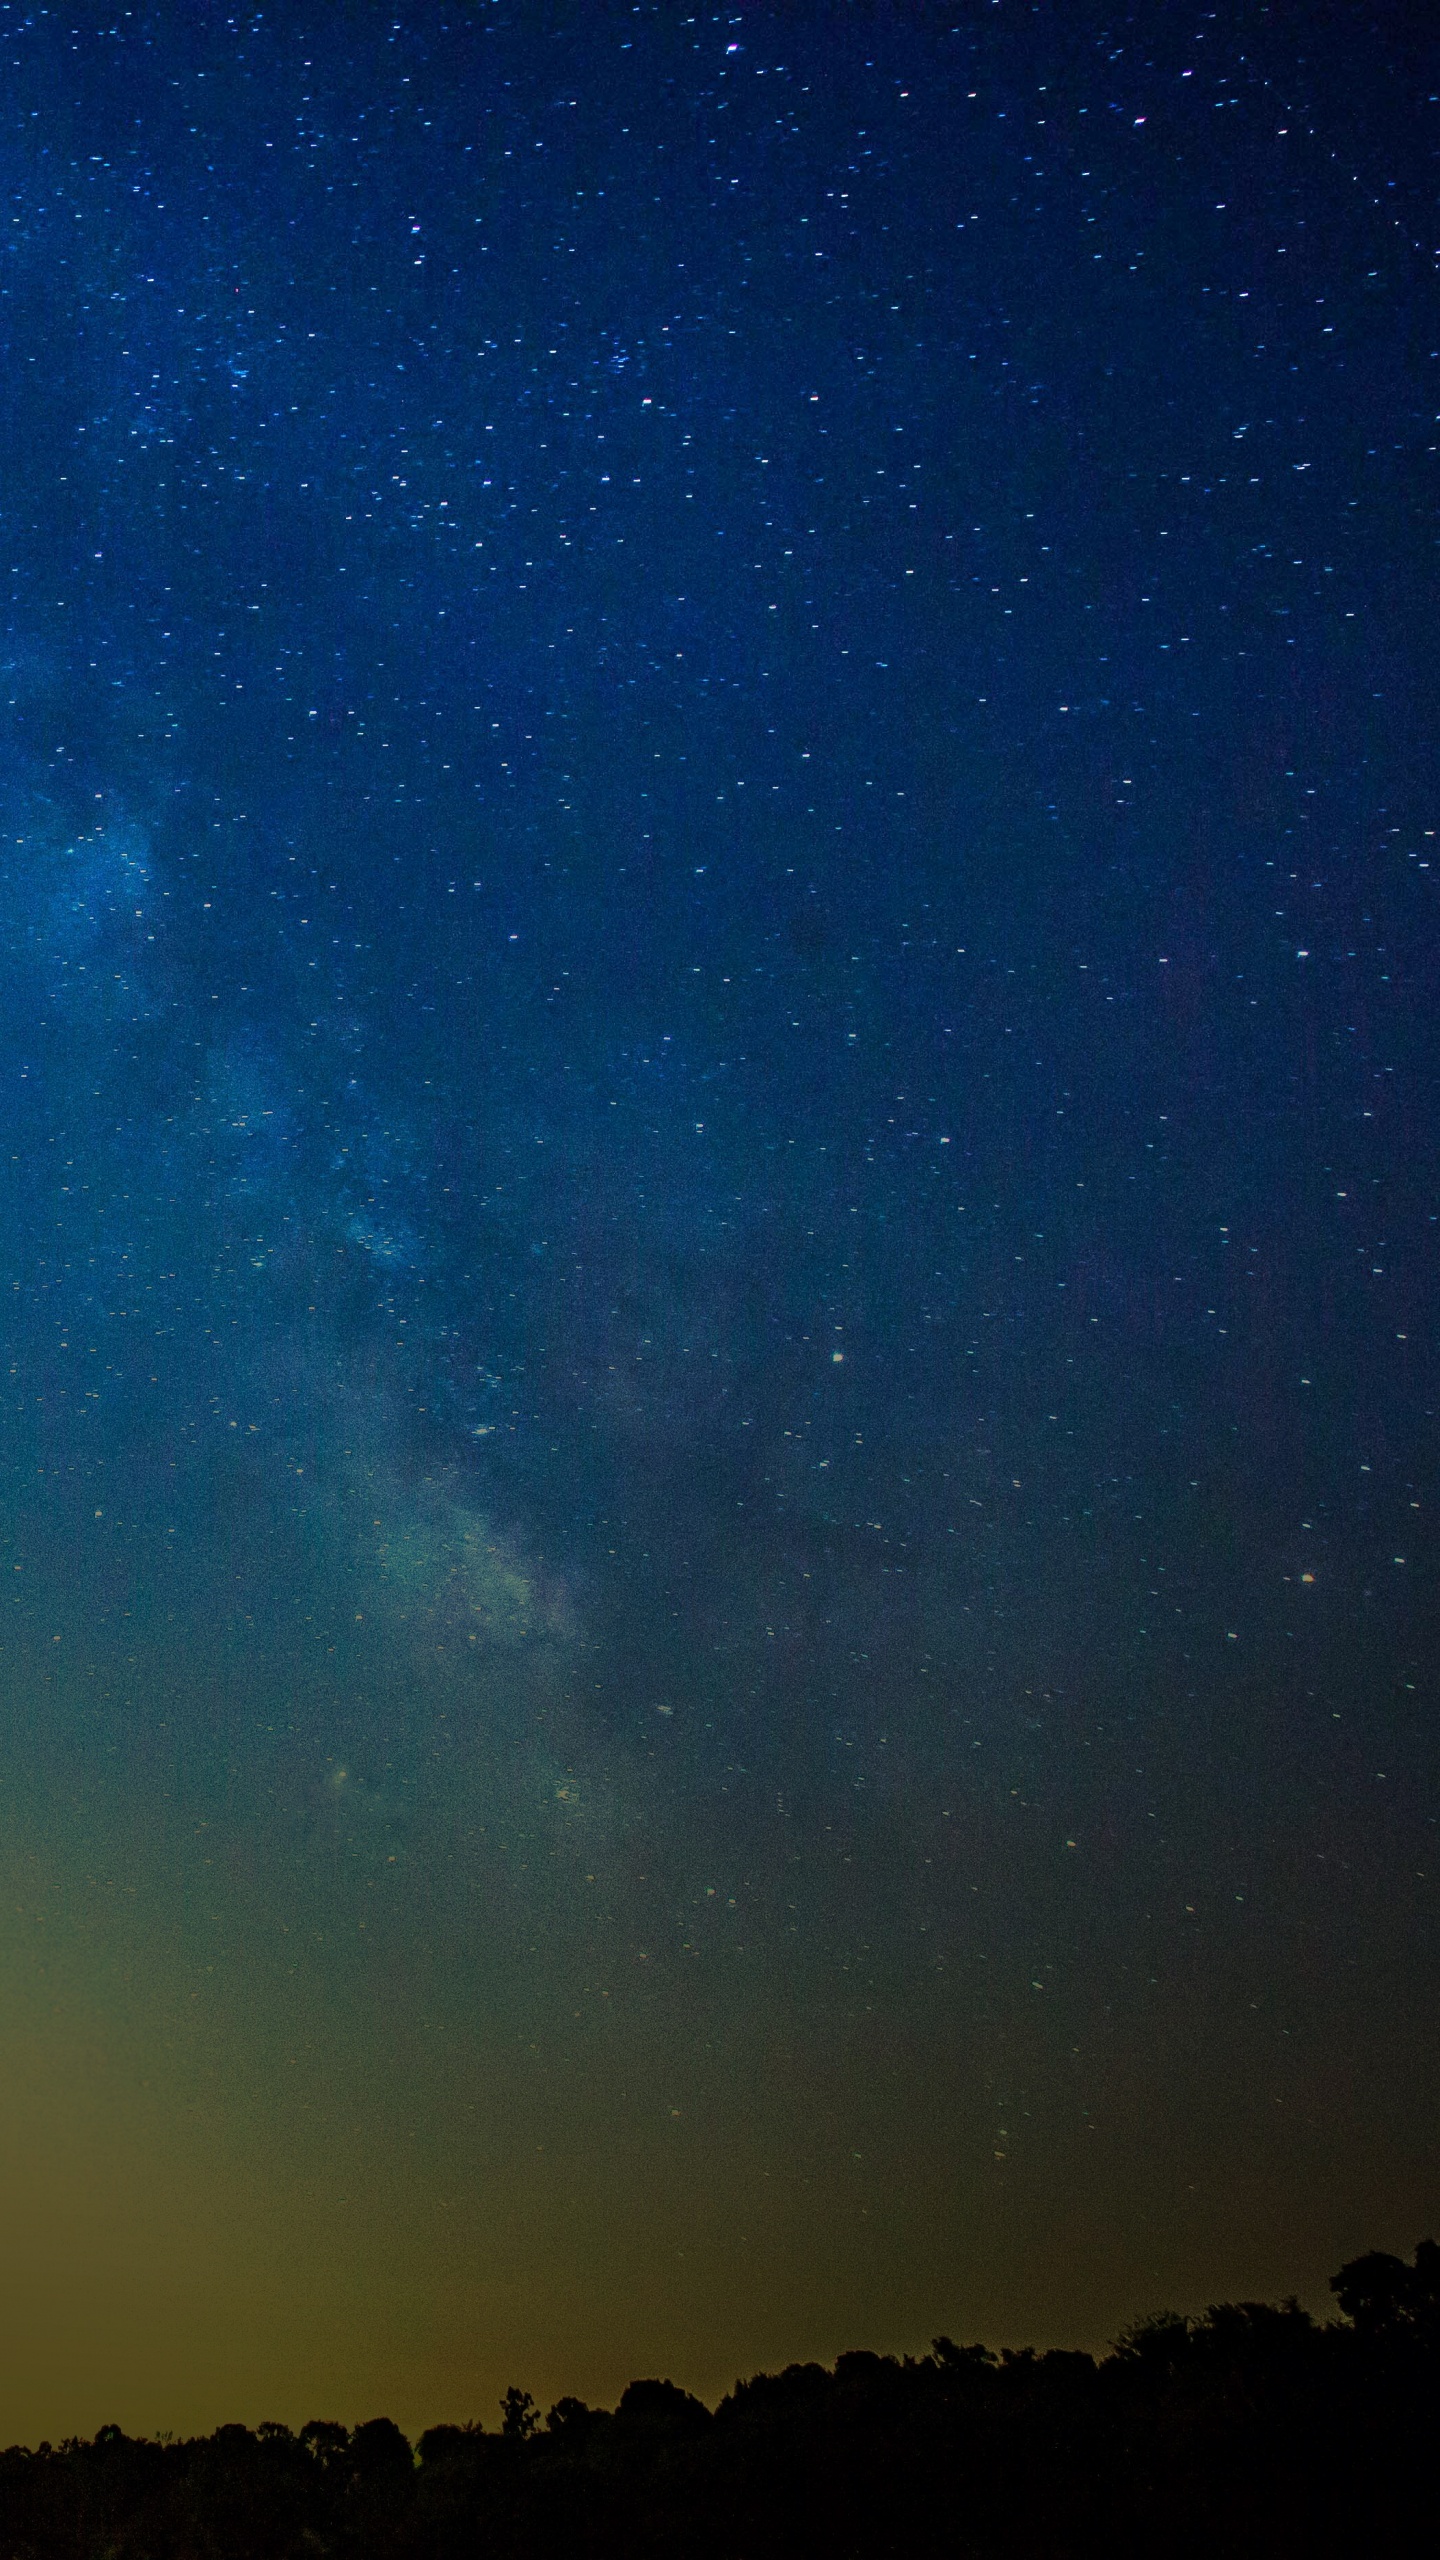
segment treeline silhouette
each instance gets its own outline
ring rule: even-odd
[[[432,2426],[414,2448],[394,2423],[227,2426],[190,2441],[132,2439],[110,2425],[93,2438],[0,2453],[0,2560],[332,2560],[758,2560],[881,2560],[1140,2560],[1259,2560],[1440,2551],[1440,2245],[1424,2240],[1407,2262],[1378,2251],[1350,2262],[1331,2281],[1342,2318],[1317,2324],[1296,2302],[1217,2304],[1196,2320],[1167,2313],[1132,2326],[1107,2355],[960,2346],[943,2337],[920,2359],[857,2352],[740,2382],[714,2412],[667,2380],[633,2381],[611,2413],[562,2397],[544,2418],[519,2386],[506,2392],[498,2432],[477,2424]]]

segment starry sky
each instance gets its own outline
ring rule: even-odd
[[[317,2415],[493,2421],[504,2384],[604,2399],[648,2371],[712,2396],[758,2365],[953,2336],[1098,2345],[1139,2312],[1294,2289],[1317,2308],[1342,2257],[1410,2245],[1435,2217],[1437,1010],[1435,57],[1398,9],[819,0],[689,11],[680,0],[441,0],[240,9],[0,7],[0,1095],[0,2272],[0,2439]]]

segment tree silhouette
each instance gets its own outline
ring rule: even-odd
[[[575,2439],[598,2421],[602,2413],[593,2410],[581,2399],[567,2395],[561,2397],[549,2410],[546,2421],[546,2433],[553,2437],[567,2437]]]
[[[1440,2347],[1440,2246],[1431,2238],[1417,2243],[1413,2265],[1388,2253],[1375,2250],[1346,2263],[1329,2281],[1341,2309],[1361,2336],[1371,2341],[1405,2342]]]
[[[636,2379],[611,2411],[557,2398],[543,2427],[532,2394],[512,2384],[495,2434],[475,2422],[427,2428],[415,2453],[394,2421],[232,2424],[189,2442],[139,2440],[108,2424],[91,2440],[0,2452],[0,2560],[476,2560],[912,2560],[1217,2560],[1350,2560],[1355,2553],[1411,2554],[1434,2547],[1433,2445],[1440,2439],[1440,2247],[1426,2239],[1408,2261],[1379,2250],[1347,2262],[1331,2281],[1341,2317],[1320,2325],[1295,2301],[1217,2303],[1201,2314],[1162,2313],[1131,2324],[1104,2359],[1069,2351],[959,2346],[943,2335],[919,2358],[860,2351],[742,2379],[713,2412],[671,2380]]]
[[[511,2384],[502,2397],[502,2436],[508,2439],[525,2441],[533,2437],[539,2426],[539,2411],[531,2393]]]

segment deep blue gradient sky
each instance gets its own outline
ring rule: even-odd
[[[1391,10],[1060,6],[402,6],[0,13],[0,398],[3,1485],[1,2253],[17,2317],[0,2435],[266,2416],[489,2417],[504,2382],[602,2395],[644,2370],[711,2391],[763,2360],[972,2334],[1097,2342],[1141,2309],[1301,2287],[1363,2246],[1410,2247],[1435,2201],[1437,779],[1435,737],[1436,61]]]

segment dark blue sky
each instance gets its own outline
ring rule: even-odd
[[[406,2423],[484,2412],[505,2380],[601,2392],[652,2366],[703,2390],[762,2360],[955,2333],[1099,2340],[1141,2308],[1300,2287],[1363,2246],[1409,2247],[1433,2205],[1436,1140],[1435,54],[1379,9],[992,7],[400,7],[0,14],[0,575],[7,580],[0,874],[5,1637],[0,1835],[15,1924],[0,1983],[19,2259],[44,2339],[7,2382],[10,2433],[388,2406]]]

